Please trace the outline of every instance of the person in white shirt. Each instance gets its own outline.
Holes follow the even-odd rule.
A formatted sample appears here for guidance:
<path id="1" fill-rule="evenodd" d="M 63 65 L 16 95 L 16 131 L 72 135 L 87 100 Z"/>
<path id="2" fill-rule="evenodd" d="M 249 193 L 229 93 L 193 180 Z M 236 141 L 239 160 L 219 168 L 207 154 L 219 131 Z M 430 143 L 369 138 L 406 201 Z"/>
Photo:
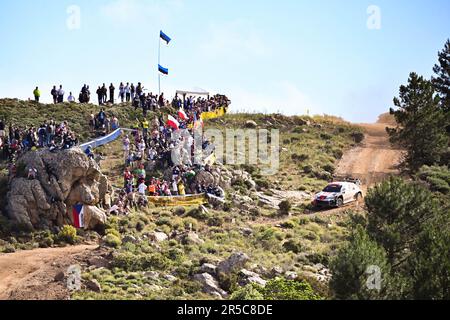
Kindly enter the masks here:
<path id="1" fill-rule="evenodd" d="M 70 94 L 68 98 L 68 102 L 73 103 L 77 100 L 75 98 L 72 94 L 72 92 L 70 92 Z"/>
<path id="2" fill-rule="evenodd" d="M 60 87 L 58 91 L 57 90 L 57 95 L 58 103 L 63 103 L 64 101 L 64 96 L 65 92 L 62 87 L 62 85 L 60 85 Z"/>
<path id="3" fill-rule="evenodd" d="M 126 101 L 127 103 L 131 101 L 131 89 L 129 83 L 127 83 L 126 87 L 125 85 Z"/>
<path id="4" fill-rule="evenodd" d="M 138 186 L 138 190 L 139 194 L 143 195 L 144 196 L 146 195 L 147 185 L 146 186 L 145 182 L 143 182 Z"/>

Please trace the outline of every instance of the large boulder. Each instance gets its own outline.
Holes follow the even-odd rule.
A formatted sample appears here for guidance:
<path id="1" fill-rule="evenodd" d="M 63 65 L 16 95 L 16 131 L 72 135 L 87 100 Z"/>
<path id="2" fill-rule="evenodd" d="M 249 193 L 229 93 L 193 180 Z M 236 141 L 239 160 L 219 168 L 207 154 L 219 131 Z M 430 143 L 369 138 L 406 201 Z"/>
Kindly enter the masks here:
<path id="1" fill-rule="evenodd" d="M 220 274 L 229 274 L 237 272 L 243 269 L 244 268 L 246 263 L 250 260 L 248 256 L 244 253 L 233 253 L 228 259 L 221 262 L 217 267 L 217 273 Z"/>
<path id="2" fill-rule="evenodd" d="M 111 190 L 108 180 L 101 172 L 96 162 L 90 159 L 78 147 L 73 149 L 51 152 L 46 149 L 28 152 L 17 160 L 17 176 L 12 179 L 7 196 L 7 207 L 9 216 L 14 220 L 32 229 L 44 227 L 62 226 L 66 224 L 73 224 L 72 207 L 77 204 L 84 204 L 85 222 L 86 228 L 94 228 L 98 225 L 106 223 L 106 215 L 104 211 L 94 206 L 106 202 L 105 198 Z M 37 172 L 36 179 L 28 180 L 26 176 L 28 168 L 35 168 Z"/>
<path id="3" fill-rule="evenodd" d="M 211 275 L 207 273 L 202 273 L 204 274 L 198 274 L 194 276 L 194 280 L 198 282 L 202 285 L 203 289 L 203 292 L 215 296 L 219 298 L 227 298 L 228 296 L 227 292 L 220 288 L 220 287 L 216 279 Z"/>

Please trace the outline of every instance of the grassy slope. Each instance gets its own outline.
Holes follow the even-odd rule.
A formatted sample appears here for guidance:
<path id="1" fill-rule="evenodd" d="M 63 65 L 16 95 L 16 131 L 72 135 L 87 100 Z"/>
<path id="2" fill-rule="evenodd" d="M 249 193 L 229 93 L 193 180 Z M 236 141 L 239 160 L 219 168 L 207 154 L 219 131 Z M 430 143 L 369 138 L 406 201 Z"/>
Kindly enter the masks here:
<path id="1" fill-rule="evenodd" d="M 141 299 L 207 298 L 190 278 L 204 262 L 217 262 L 236 251 L 246 252 L 251 258 L 251 262 L 270 269 L 275 266 L 300 273 L 311 265 L 319 262 L 327 265 L 329 258 L 346 238 L 346 215 L 319 213 L 311 217 L 297 210 L 292 217 L 280 217 L 275 210 L 259 208 L 259 216 L 244 214 L 233 208 L 229 212 L 210 210 L 208 215 L 201 215 L 193 208 L 166 210 L 150 208 L 145 212 L 137 212 L 127 217 L 113 218 L 109 223 L 109 233 L 123 236 L 132 235 L 143 240 L 136 244 L 125 244 L 114 250 L 116 258 L 112 261 L 116 267 L 109 269 L 86 270 L 85 277 L 97 279 L 102 284 L 103 293 L 82 292 L 75 294 L 74 298 L 83 299 L 90 298 Z M 254 120 L 262 127 L 281 129 L 281 147 L 285 148 L 281 156 L 281 168 L 278 174 L 270 178 L 259 177 L 257 168 L 250 168 L 256 180 L 266 180 L 269 186 L 283 190 L 305 190 L 311 193 L 326 184 L 326 169 L 330 172 L 344 150 L 354 144 L 352 136 L 358 129 L 346 123 L 333 118 L 318 118 L 310 119 L 312 126 L 299 126 L 300 118 L 292 117 L 238 114 L 207 122 L 206 127 L 231 127 L 242 128 L 247 120 Z M 13 120 L 22 119 L 23 123 L 37 125 L 45 119 L 69 120 L 77 132 L 87 131 L 87 121 L 92 111 L 98 112 L 99 107 L 90 105 L 65 105 L 61 106 L 39 105 L 32 103 L 0 100 L 0 115 Z M 205 242 L 201 244 L 183 244 L 174 239 L 155 246 L 145 239 L 145 234 L 157 230 L 169 233 L 174 230 L 185 231 L 191 226 Z M 121 165 L 120 143 L 115 143 L 102 149 L 108 157 L 103 166 L 113 180 L 120 181 Z M 125 126 L 130 124 L 137 115 L 131 108 L 123 106 L 107 108 L 108 114 L 114 112 Z M 144 276 L 144 271 L 156 270 L 163 274 L 174 274 L 178 279 L 174 284 L 164 279 L 153 280 Z M 245 236 L 242 231 L 245 227 L 252 230 L 253 236 Z M 83 135 L 87 140 L 89 135 Z"/>

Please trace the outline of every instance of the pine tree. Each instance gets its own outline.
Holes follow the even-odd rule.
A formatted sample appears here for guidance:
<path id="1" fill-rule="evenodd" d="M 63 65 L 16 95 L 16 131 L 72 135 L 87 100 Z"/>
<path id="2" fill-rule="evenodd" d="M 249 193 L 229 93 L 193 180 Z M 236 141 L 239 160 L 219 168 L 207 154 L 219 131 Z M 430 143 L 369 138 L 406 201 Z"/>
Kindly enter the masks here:
<path id="1" fill-rule="evenodd" d="M 446 112 L 450 111 L 450 38 L 446 43 L 443 50 L 438 53 L 438 57 L 439 63 L 434 66 L 433 70 L 436 75 L 435 77 L 432 77 L 432 82 L 441 99 L 441 103 L 442 107 Z"/>
<path id="2" fill-rule="evenodd" d="M 408 271 L 412 284 L 412 294 L 414 299 L 450 300 L 450 213 L 447 208 L 443 210 L 439 216 L 427 223 L 417 242 L 413 248 L 413 254 L 410 260 Z"/>
<path id="3" fill-rule="evenodd" d="M 390 266 L 389 266 L 384 249 L 371 239 L 363 228 L 359 226 L 354 231 L 347 246 L 341 249 L 331 263 L 332 278 L 330 282 L 330 287 L 337 299 L 369 300 L 386 298 L 389 285 Z M 369 280 L 368 269 L 371 265 L 379 268 L 381 279 L 380 291 L 367 285 Z"/>
<path id="4" fill-rule="evenodd" d="M 441 162 L 442 158 L 446 153 L 448 145 L 448 138 L 446 132 L 446 117 L 439 103 L 440 99 L 435 93 L 432 83 L 415 73 L 411 73 L 408 82 L 408 86 L 400 86 L 400 97 L 394 99 L 394 104 L 398 110 L 391 109 L 391 114 L 394 115 L 398 125 L 396 129 L 387 129 L 392 143 L 396 144 L 405 149 L 407 153 L 404 164 L 413 172 L 415 172 L 424 165 L 432 165 Z"/>
<path id="5" fill-rule="evenodd" d="M 365 199 L 366 206 L 368 211 L 368 218 L 367 231 L 370 237 L 383 247 L 387 254 L 387 259 L 394 269 L 401 267 L 408 258 L 410 254 L 412 246 L 418 238 L 423 229 L 423 224 L 430 220 L 437 212 L 437 204 L 433 198 L 432 193 L 421 185 L 406 182 L 402 179 L 397 177 L 391 177 L 390 179 L 383 182 L 369 191 Z"/>

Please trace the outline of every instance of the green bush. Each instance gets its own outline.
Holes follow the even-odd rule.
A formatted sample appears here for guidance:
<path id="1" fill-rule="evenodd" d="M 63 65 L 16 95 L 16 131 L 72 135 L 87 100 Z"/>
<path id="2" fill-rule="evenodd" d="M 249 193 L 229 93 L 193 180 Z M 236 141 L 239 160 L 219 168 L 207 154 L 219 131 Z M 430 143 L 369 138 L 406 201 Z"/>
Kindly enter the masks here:
<path id="1" fill-rule="evenodd" d="M 342 159 L 342 158 L 344 154 L 344 152 L 340 149 L 333 149 L 332 152 L 333 156 L 338 160 Z"/>
<path id="2" fill-rule="evenodd" d="M 272 280 L 268 281 L 265 287 L 259 290 L 263 295 L 265 300 L 321 300 L 322 298 L 316 293 L 315 293 L 310 284 L 305 281 L 300 281 L 288 280 L 280 278 L 277 278 Z"/>
<path id="3" fill-rule="evenodd" d="M 208 213 L 205 212 L 199 208 L 195 208 L 191 210 L 186 214 L 189 218 L 190 217 L 194 218 L 200 221 L 206 221 L 209 217 Z"/>
<path id="4" fill-rule="evenodd" d="M 77 239 L 77 230 L 73 226 L 65 225 L 58 234 L 58 238 L 60 242 L 61 241 L 71 244 L 75 244 L 75 243 Z"/>
<path id="5" fill-rule="evenodd" d="M 313 172 L 313 167 L 310 165 L 305 165 L 302 169 L 305 174 L 309 174 Z"/>
<path id="6" fill-rule="evenodd" d="M 120 238 L 115 235 L 110 233 L 111 234 L 107 234 L 105 238 L 105 244 L 110 247 L 115 248 L 117 248 L 121 246 L 122 242 Z"/>
<path id="7" fill-rule="evenodd" d="M 290 212 L 292 208 L 292 205 L 290 201 L 288 200 L 284 200 L 279 204 L 279 208 L 280 214 L 285 215 L 289 215 Z"/>
<path id="8" fill-rule="evenodd" d="M 258 291 L 258 290 L 254 285 L 250 284 L 237 290 L 231 295 L 230 299 L 233 300 L 245 301 L 248 300 L 256 300 L 254 301 L 260 300 L 264 300 L 264 297 L 262 293 Z"/>
<path id="9" fill-rule="evenodd" d="M 361 143 L 364 139 L 365 137 L 363 133 L 361 132 L 353 132 L 351 135 L 352 139 L 356 142 L 354 143 Z"/>
<path id="10" fill-rule="evenodd" d="M 297 240 L 290 239 L 283 244 L 283 248 L 288 252 L 293 252 L 297 254 L 303 251 L 303 247 L 300 242 L 296 241 Z"/>

